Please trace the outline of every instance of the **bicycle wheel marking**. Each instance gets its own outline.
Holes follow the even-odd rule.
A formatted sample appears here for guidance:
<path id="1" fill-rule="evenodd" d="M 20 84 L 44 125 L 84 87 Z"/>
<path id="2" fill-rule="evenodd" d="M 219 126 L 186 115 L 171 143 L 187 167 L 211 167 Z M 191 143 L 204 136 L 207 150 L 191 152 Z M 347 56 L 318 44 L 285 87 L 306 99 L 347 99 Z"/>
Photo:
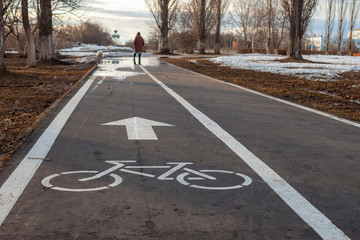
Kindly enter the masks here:
<path id="1" fill-rule="evenodd" d="M 243 174 L 230 171 L 220 170 L 199 170 L 199 172 L 204 173 L 210 172 L 213 173 L 222 173 L 239 176 L 240 177 L 244 179 L 244 183 L 233 186 L 215 187 L 211 187 L 194 184 L 191 184 L 184 179 L 191 173 L 187 172 L 183 173 L 177 176 L 176 180 L 180 183 L 186 186 L 188 186 L 194 188 L 206 190 L 232 190 L 241 188 L 245 186 L 247 186 L 252 183 L 252 182 L 251 178 Z M 189 177 L 188 180 L 205 180 L 204 178 L 194 177 Z M 210 179 L 210 181 L 215 181 L 211 179 Z"/>
<path id="2" fill-rule="evenodd" d="M 78 174 L 98 173 L 98 171 L 72 171 L 68 172 L 63 172 L 59 174 L 54 174 L 47 177 L 42 180 L 41 182 L 44 187 L 59 191 L 78 192 L 87 192 L 94 191 L 105 190 L 111 187 L 114 187 L 122 183 L 122 178 L 118 175 L 112 173 L 108 175 L 114 179 L 114 182 L 106 186 L 92 188 L 76 189 L 72 188 L 68 188 L 53 186 L 50 182 L 53 178 L 58 177 L 63 175 Z M 78 181 L 80 182 L 80 178 Z"/>
<path id="3" fill-rule="evenodd" d="M 52 175 L 51 175 L 43 179 L 41 183 L 42 183 L 43 186 L 48 188 L 52 188 L 54 187 L 51 183 L 50 185 L 50 181 L 52 178 L 60 176 L 60 174 L 54 174 Z"/>

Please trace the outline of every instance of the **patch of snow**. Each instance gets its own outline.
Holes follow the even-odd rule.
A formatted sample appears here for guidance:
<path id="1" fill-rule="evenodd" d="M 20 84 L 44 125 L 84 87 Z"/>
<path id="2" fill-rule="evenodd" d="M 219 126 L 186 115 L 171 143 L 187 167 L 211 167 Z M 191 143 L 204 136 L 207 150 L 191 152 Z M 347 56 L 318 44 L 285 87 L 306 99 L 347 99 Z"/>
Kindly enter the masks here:
<path id="1" fill-rule="evenodd" d="M 81 44 L 80 46 L 72 47 L 73 48 L 61 49 L 57 51 L 62 55 L 66 56 L 70 56 L 79 58 L 81 58 L 76 61 L 81 62 L 86 60 L 85 56 L 86 57 L 96 57 L 97 53 L 101 51 L 104 58 L 109 57 L 126 57 L 133 56 L 134 51 L 133 49 L 128 47 L 108 46 L 99 46 L 95 44 Z M 154 55 L 151 53 L 143 53 L 142 56 L 149 56 Z"/>
<path id="2" fill-rule="evenodd" d="M 264 72 L 269 72 L 286 75 L 294 75 L 311 80 L 332 81 L 339 77 L 339 74 L 351 71 L 360 71 L 360 57 L 344 56 L 316 55 L 303 55 L 304 59 L 319 63 L 308 63 L 280 62 L 276 60 L 286 59 L 286 56 L 276 55 L 254 54 L 239 54 L 232 56 L 217 57 L 211 60 L 214 62 L 222 64 L 221 65 L 244 69 L 254 70 Z"/>
<path id="3" fill-rule="evenodd" d="M 96 58 L 92 56 L 88 57 L 81 57 L 76 59 L 76 62 L 81 63 L 85 63 L 95 61 Z"/>
<path id="4" fill-rule="evenodd" d="M 63 49 L 60 49 L 59 52 L 96 52 L 100 50 L 101 51 L 105 52 L 114 51 L 131 52 L 135 51 L 131 48 L 127 47 L 109 46 L 101 46 L 94 44 L 82 44 L 80 45 L 75 47 Z"/>
<path id="5" fill-rule="evenodd" d="M 19 51 L 13 50 L 11 51 L 5 51 L 5 54 L 19 54 Z"/>
<path id="6" fill-rule="evenodd" d="M 97 58 L 101 58 L 103 55 L 103 53 L 100 49 L 98 52 L 97 50 L 96 56 Z"/>

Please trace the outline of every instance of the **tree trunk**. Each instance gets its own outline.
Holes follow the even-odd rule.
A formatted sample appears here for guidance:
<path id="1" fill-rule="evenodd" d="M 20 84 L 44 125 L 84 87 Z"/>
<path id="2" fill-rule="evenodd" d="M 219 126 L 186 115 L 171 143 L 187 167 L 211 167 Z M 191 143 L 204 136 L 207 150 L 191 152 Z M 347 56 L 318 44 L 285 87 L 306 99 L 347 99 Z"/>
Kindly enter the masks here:
<path id="1" fill-rule="evenodd" d="M 343 20 L 341 17 L 339 20 L 339 27 L 338 38 L 337 53 L 339 55 L 341 55 L 341 50 L 342 34 L 342 28 Z"/>
<path id="2" fill-rule="evenodd" d="M 348 55 L 351 56 L 352 56 L 353 51 L 352 53 L 352 46 L 353 48 L 352 43 L 352 38 L 353 32 L 354 31 L 350 30 L 350 33 L 348 47 Z"/>
<path id="3" fill-rule="evenodd" d="M 343 22 L 347 9 L 347 2 L 344 1 L 346 0 L 340 0 L 340 5 L 338 10 L 339 16 L 338 36 L 338 38 L 337 54 L 340 55 L 341 55 L 341 49 L 343 33 Z"/>
<path id="4" fill-rule="evenodd" d="M 5 61 L 4 56 L 5 58 L 4 40 L 4 28 L 3 11 L 3 4 L 2 0 L 0 0 L 0 73 L 4 73 L 5 71 Z"/>
<path id="5" fill-rule="evenodd" d="M 270 51 L 271 45 L 270 47 L 271 41 L 271 28 L 272 12 L 272 0 L 267 0 L 268 6 L 267 27 L 266 44 L 266 53 L 268 54 L 272 53 Z"/>
<path id="6" fill-rule="evenodd" d="M 293 15 L 290 20 L 289 38 L 288 47 L 288 57 L 293 58 L 294 58 L 295 54 L 295 44 L 296 32 L 295 19 Z"/>
<path id="7" fill-rule="evenodd" d="M 40 59 L 43 60 L 50 60 L 54 58 L 54 53 L 52 39 L 52 17 L 51 0 L 40 0 L 40 12 L 39 33 L 39 39 L 40 55 Z"/>
<path id="8" fill-rule="evenodd" d="M 158 52 L 164 54 L 169 54 L 170 52 L 168 44 L 168 32 L 169 28 L 168 24 L 169 12 L 169 0 L 162 0 L 160 1 L 161 7 L 160 5 L 161 13 L 161 25 L 160 32 L 159 47 Z"/>
<path id="9" fill-rule="evenodd" d="M 253 32 L 251 38 L 252 36 L 251 41 L 252 54 L 253 53 L 257 52 L 256 51 L 256 49 L 254 48 L 256 48 L 255 44 L 256 32 Z"/>
<path id="10" fill-rule="evenodd" d="M 350 11 L 350 33 L 348 47 L 348 54 L 350 57 L 353 53 L 353 49 L 352 51 L 353 46 L 352 45 L 352 40 L 354 25 L 354 23 L 356 19 L 358 13 L 355 11 L 359 9 L 357 9 L 356 0 L 352 0 L 352 3 Z"/>
<path id="11" fill-rule="evenodd" d="M 22 12 L 23 24 L 26 37 L 27 45 L 27 61 L 28 67 L 32 67 L 36 66 L 36 61 L 35 48 L 34 39 L 31 30 L 28 13 L 28 0 L 22 0 Z"/>
<path id="12" fill-rule="evenodd" d="M 244 33 L 244 48 L 248 48 L 249 47 L 248 40 L 248 35 L 246 31 L 242 32 Z"/>
<path id="13" fill-rule="evenodd" d="M 200 16 L 199 34 L 199 38 L 198 45 L 200 55 L 205 53 L 205 43 L 206 37 L 205 20 L 205 10 L 206 0 L 201 0 L 201 4 L 200 9 L 201 7 Z"/>
<path id="14" fill-rule="evenodd" d="M 296 32 L 295 51 L 295 59 L 297 60 L 301 60 L 302 58 L 301 49 L 302 31 L 302 18 L 303 6 L 304 0 L 297 0 L 296 19 Z"/>
<path id="15" fill-rule="evenodd" d="M 301 50 L 302 28 L 302 20 L 303 4 L 303 0 L 293 0 L 292 3 L 292 13 L 290 19 L 289 43 L 289 45 L 288 56 L 293 59 L 298 60 L 302 60 Z"/>
<path id="16" fill-rule="evenodd" d="M 326 47 L 325 52 L 326 50 L 326 55 L 328 55 L 330 42 L 330 38 L 332 27 L 333 11 L 334 11 L 333 0 L 329 0 L 327 8 L 327 15 L 328 13 L 327 20 L 326 38 Z"/>
<path id="17" fill-rule="evenodd" d="M 222 2 L 221 0 L 217 0 L 217 18 L 216 27 L 215 42 L 215 46 L 214 53 L 216 54 L 220 54 L 220 36 L 221 18 L 221 8 Z"/>

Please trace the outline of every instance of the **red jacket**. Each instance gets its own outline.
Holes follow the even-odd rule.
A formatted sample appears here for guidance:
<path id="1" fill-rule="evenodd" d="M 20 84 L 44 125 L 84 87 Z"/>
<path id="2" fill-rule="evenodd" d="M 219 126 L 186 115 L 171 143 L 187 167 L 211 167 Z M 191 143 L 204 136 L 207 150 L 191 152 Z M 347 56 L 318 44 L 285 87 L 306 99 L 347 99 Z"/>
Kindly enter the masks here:
<path id="1" fill-rule="evenodd" d="M 138 34 L 135 38 L 133 44 L 134 42 L 134 46 L 135 52 L 142 51 L 142 47 L 144 46 L 144 42 L 143 38 L 139 35 Z"/>

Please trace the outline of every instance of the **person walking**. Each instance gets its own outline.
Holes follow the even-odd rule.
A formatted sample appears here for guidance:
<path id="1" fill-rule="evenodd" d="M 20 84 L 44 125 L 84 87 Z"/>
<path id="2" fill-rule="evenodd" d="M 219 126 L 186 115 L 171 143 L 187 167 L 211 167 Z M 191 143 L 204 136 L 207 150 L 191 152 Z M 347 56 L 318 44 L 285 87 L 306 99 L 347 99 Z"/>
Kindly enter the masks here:
<path id="1" fill-rule="evenodd" d="M 142 51 L 144 44 L 144 40 L 141 36 L 140 32 L 138 32 L 135 38 L 133 43 L 134 45 L 134 56 L 133 60 L 135 65 L 136 63 L 136 59 L 135 61 L 136 55 L 137 53 L 138 55 L 139 64 L 141 64 L 141 57 Z"/>

